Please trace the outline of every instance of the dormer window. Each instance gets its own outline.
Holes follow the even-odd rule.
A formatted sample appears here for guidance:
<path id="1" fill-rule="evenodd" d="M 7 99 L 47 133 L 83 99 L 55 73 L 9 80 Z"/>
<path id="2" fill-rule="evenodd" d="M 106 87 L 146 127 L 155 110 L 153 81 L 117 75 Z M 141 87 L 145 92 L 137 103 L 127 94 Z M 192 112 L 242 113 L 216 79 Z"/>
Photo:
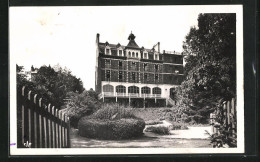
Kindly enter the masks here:
<path id="1" fill-rule="evenodd" d="M 118 54 L 119 56 L 123 56 L 123 51 L 122 50 L 118 50 Z"/>
<path id="2" fill-rule="evenodd" d="M 155 54 L 154 57 L 155 60 L 159 60 L 159 55 L 157 54 Z"/>
<path id="3" fill-rule="evenodd" d="M 106 55 L 111 55 L 111 51 L 109 47 L 106 47 L 105 52 Z"/>
<path id="4" fill-rule="evenodd" d="M 146 59 L 148 59 L 148 53 L 146 52 L 143 53 L 143 58 Z"/>

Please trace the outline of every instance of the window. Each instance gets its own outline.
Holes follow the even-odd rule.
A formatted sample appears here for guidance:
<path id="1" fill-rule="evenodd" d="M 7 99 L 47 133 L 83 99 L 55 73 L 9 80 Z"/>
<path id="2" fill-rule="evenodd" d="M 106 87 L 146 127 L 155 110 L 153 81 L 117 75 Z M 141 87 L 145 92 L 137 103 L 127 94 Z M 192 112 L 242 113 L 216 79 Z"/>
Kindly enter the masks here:
<path id="1" fill-rule="evenodd" d="M 147 80 L 147 73 L 145 73 L 144 76 L 144 82 L 148 81 Z"/>
<path id="2" fill-rule="evenodd" d="M 128 93 L 139 93 L 139 88 L 135 86 L 132 86 L 128 87 Z"/>
<path id="3" fill-rule="evenodd" d="M 144 65 L 144 71 L 147 71 L 147 67 L 148 67 L 146 62 Z"/>
<path id="4" fill-rule="evenodd" d="M 122 56 L 122 50 L 119 50 L 119 56 Z"/>
<path id="5" fill-rule="evenodd" d="M 144 58 L 147 59 L 147 53 L 144 53 Z"/>
<path id="6" fill-rule="evenodd" d="M 105 60 L 105 68 L 111 68 L 111 60 Z"/>
<path id="7" fill-rule="evenodd" d="M 117 86 L 116 87 L 116 92 L 119 93 L 126 93 L 126 87 L 121 85 Z"/>
<path id="8" fill-rule="evenodd" d="M 138 57 L 138 53 L 136 51 L 136 57 Z"/>
<path id="9" fill-rule="evenodd" d="M 122 67 L 122 61 L 119 61 L 119 67 Z"/>
<path id="10" fill-rule="evenodd" d="M 122 71 L 119 71 L 119 82 L 122 82 L 123 80 L 123 78 Z"/>
<path id="11" fill-rule="evenodd" d="M 134 56 L 135 54 L 133 51 L 132 53 L 132 57 L 136 57 Z"/>
<path id="12" fill-rule="evenodd" d="M 156 54 L 155 56 L 155 60 L 158 60 L 158 56 Z"/>
<path id="13" fill-rule="evenodd" d="M 159 78 L 157 73 L 155 76 L 155 82 L 158 82 Z"/>
<path id="14" fill-rule="evenodd" d="M 141 89 L 141 93 L 144 94 L 150 94 L 150 88 L 148 87 L 142 87 Z"/>
<path id="15" fill-rule="evenodd" d="M 157 87 L 153 88 L 153 94 L 161 94 L 161 88 Z"/>
<path id="16" fill-rule="evenodd" d="M 130 58 L 131 56 L 131 52 L 129 50 L 128 54 Z"/>
<path id="17" fill-rule="evenodd" d="M 131 70 L 136 70 L 137 66 L 136 68 L 136 63 L 134 62 L 132 62 Z"/>
<path id="18" fill-rule="evenodd" d="M 155 71 L 158 71 L 158 65 L 155 65 Z"/>
<path id="19" fill-rule="evenodd" d="M 132 81 L 134 82 L 136 78 L 135 77 L 135 73 L 132 73 Z"/>
<path id="20" fill-rule="evenodd" d="M 110 81 L 110 70 L 106 70 L 106 81 Z"/>
<path id="21" fill-rule="evenodd" d="M 107 47 L 106 49 L 106 54 L 109 55 L 110 53 L 110 51 Z"/>
<path id="22" fill-rule="evenodd" d="M 112 85 L 106 84 L 108 85 L 104 85 L 103 88 L 103 92 L 113 92 L 114 90 Z"/>

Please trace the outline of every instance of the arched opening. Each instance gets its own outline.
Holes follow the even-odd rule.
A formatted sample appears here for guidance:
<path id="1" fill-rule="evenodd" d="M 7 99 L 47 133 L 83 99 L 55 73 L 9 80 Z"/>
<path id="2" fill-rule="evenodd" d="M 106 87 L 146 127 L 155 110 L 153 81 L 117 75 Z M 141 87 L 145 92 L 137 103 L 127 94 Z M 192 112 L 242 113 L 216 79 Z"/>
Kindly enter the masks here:
<path id="1" fill-rule="evenodd" d="M 116 87 L 116 92 L 119 93 L 126 93 L 126 87 L 121 85 L 117 86 Z"/>
<path id="2" fill-rule="evenodd" d="M 161 88 L 157 87 L 153 88 L 153 94 L 159 94 L 157 95 L 161 94 Z"/>
<path id="3" fill-rule="evenodd" d="M 141 89 L 141 93 L 144 94 L 150 94 L 151 91 L 149 87 L 142 87 Z"/>
<path id="4" fill-rule="evenodd" d="M 108 84 L 104 85 L 103 86 L 103 92 L 114 92 L 113 86 Z"/>
<path id="5" fill-rule="evenodd" d="M 133 51 L 132 53 L 132 57 L 135 57 L 135 53 Z"/>
<path id="6" fill-rule="evenodd" d="M 139 94 L 139 87 L 134 86 L 130 86 L 129 88 L 128 86 L 128 93 Z"/>

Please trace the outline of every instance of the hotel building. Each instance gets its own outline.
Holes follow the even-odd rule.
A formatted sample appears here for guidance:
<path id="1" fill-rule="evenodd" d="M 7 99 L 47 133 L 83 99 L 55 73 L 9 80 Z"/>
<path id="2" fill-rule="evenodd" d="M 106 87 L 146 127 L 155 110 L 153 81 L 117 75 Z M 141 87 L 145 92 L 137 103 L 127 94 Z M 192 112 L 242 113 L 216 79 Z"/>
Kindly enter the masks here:
<path id="1" fill-rule="evenodd" d="M 183 54 L 174 51 L 172 52 L 166 51 L 160 52 L 160 41 L 150 49 L 138 46 L 135 40 L 135 36 L 131 33 L 128 38 L 129 42 L 126 46 L 119 43 L 117 44 L 111 44 L 107 42 L 101 43 L 99 33 L 96 37 L 96 72 L 95 89 L 98 94 L 99 92 L 99 98 L 103 100 L 103 102 L 117 102 L 135 107 L 160 107 L 177 104 L 174 99 L 175 88 L 180 85 L 183 79 Z"/>

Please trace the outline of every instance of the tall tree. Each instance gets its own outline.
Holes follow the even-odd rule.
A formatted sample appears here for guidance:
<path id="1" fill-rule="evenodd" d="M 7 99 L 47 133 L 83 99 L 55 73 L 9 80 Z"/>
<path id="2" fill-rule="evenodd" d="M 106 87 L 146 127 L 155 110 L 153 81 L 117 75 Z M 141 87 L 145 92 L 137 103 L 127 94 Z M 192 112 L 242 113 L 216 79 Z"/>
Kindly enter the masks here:
<path id="1" fill-rule="evenodd" d="M 230 99 L 231 97 L 235 97 L 236 87 L 236 14 L 200 14 L 198 18 L 198 28 L 192 27 L 183 44 L 184 54 L 186 54 L 185 79 L 177 90 L 177 93 L 182 103 L 188 106 L 191 112 L 195 111 L 196 112 L 193 116 L 199 119 L 205 119 L 216 105 L 220 99 Z"/>
<path id="2" fill-rule="evenodd" d="M 35 92 L 43 97 L 57 107 L 61 107 L 64 103 L 64 99 L 66 98 L 67 93 L 72 92 L 83 93 L 84 89 L 81 79 L 76 77 L 72 75 L 70 70 L 66 69 L 58 68 L 60 69 L 55 69 L 50 66 L 42 66 L 39 68 L 37 73 L 32 80 L 32 82 L 28 81 L 26 76 L 23 72 L 23 67 L 17 65 L 17 87 L 24 86 L 24 85 L 35 91 Z"/>

